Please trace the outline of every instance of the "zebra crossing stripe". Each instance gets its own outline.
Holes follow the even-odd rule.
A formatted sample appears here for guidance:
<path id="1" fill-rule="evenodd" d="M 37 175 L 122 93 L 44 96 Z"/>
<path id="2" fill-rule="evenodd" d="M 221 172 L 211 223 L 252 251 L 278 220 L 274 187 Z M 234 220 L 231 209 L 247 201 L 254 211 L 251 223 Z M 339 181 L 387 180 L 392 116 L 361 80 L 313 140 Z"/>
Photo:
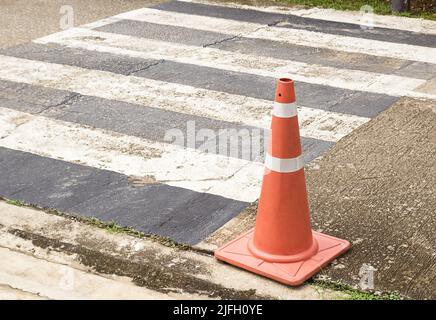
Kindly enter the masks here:
<path id="1" fill-rule="evenodd" d="M 253 10 L 264 12 L 282 14 L 289 14 L 289 15 L 320 20 L 347 23 L 377 28 L 386 28 L 396 30 L 409 31 L 424 34 L 436 35 L 436 22 L 429 20 L 412 18 L 397 16 L 379 15 L 364 11 L 364 6 L 362 11 L 342 11 L 317 7 L 308 9 L 299 7 L 269 6 L 252 6 L 234 3 L 219 2 L 219 4 L 207 1 L 195 0 L 178 0 L 178 2 L 195 3 L 206 4 L 209 6 L 215 6 Z"/>
<path id="2" fill-rule="evenodd" d="M 75 92 L 86 95 L 144 105 L 176 112 L 205 117 L 262 128 L 269 128 L 271 119 L 272 103 L 269 101 L 182 85 L 132 76 L 126 76 L 103 71 L 91 70 L 82 68 L 30 60 L 0 55 L 0 79 L 42 86 Z M 300 131 L 302 136 L 322 140 L 335 142 L 369 120 L 369 118 L 326 111 L 324 110 L 300 107 L 299 112 L 301 127 Z"/>
<path id="3" fill-rule="evenodd" d="M 425 80 L 392 75 L 345 69 L 341 69 L 319 65 L 265 57 L 260 60 L 258 56 L 226 51 L 212 48 L 192 46 L 117 34 L 84 29 L 85 28 L 74 28 L 62 33 L 41 38 L 34 41 L 36 43 L 47 44 L 54 43 L 71 47 L 139 58 L 150 59 L 161 59 L 237 72 L 249 73 L 260 76 L 277 78 L 282 77 L 289 77 L 297 81 L 330 86 L 351 90 L 364 91 L 395 96 L 408 96 L 412 97 L 436 99 L 436 95 L 413 91 L 424 84 Z"/>
<path id="4" fill-rule="evenodd" d="M 259 190 L 263 169 L 263 164 L 199 151 L 166 143 L 160 143 L 108 131 L 34 115 L 0 107 L 0 146 L 11 149 L 18 150 L 56 159 L 120 173 L 131 177 L 145 184 L 156 183 L 164 183 L 168 185 L 187 189 L 198 192 L 205 192 L 244 202 L 251 202 L 256 200 Z"/>
<path id="5" fill-rule="evenodd" d="M 218 32 L 229 35 L 231 37 L 239 37 L 270 40 L 312 47 L 332 49 L 339 51 L 350 52 L 417 61 L 431 63 L 436 63 L 436 48 L 432 48 L 412 45 L 359 38 L 288 28 L 282 28 L 232 20 L 194 15 L 171 12 L 148 8 L 144 8 L 133 12 L 125 13 L 117 16 L 118 18 L 145 22 L 163 25 L 167 25 L 205 31 Z"/>

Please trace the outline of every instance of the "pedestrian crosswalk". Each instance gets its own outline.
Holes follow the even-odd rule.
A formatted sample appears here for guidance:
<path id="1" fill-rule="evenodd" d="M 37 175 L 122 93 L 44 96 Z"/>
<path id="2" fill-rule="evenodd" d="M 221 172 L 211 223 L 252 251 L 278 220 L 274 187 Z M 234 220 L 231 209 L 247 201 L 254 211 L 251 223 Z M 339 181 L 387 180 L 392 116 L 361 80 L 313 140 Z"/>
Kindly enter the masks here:
<path id="1" fill-rule="evenodd" d="M 405 18 L 413 31 L 403 30 L 401 24 L 365 29 L 360 28 L 353 16 L 336 13 L 331 20 L 320 18 L 314 10 L 307 17 L 294 10 L 286 11 L 182 1 L 172 1 L 126 13 L 36 39 L 32 43 L 0 50 L 0 195 L 44 207 L 53 207 L 70 214 L 96 217 L 192 244 L 197 243 L 235 216 L 246 206 L 258 198 L 263 170 L 263 151 L 268 135 L 275 80 L 281 76 L 295 79 L 302 143 L 307 163 L 320 156 L 338 141 L 373 118 L 403 96 L 436 100 L 436 92 L 421 89 L 436 72 L 436 34 L 428 27 L 425 32 Z"/>
<path id="2" fill-rule="evenodd" d="M 136 76 L 128 76 L 110 72 L 44 62 L 7 56 L 0 56 L 0 78 L 11 81 L 43 86 L 49 82 L 51 88 L 75 92 L 85 95 L 95 96 L 108 99 L 153 106 L 153 107 L 191 115 L 198 115 L 217 120 L 240 123 L 247 125 L 266 129 L 269 125 L 271 105 L 269 101 L 233 94 L 167 82 Z M 320 109 L 301 107 L 299 111 L 302 122 L 301 134 L 306 137 L 330 141 L 336 141 L 370 119 L 369 118 L 344 114 L 340 114 Z M 335 126 L 335 131 L 330 130 L 331 126 Z"/>
<path id="3" fill-rule="evenodd" d="M 264 26 L 250 22 L 229 20 L 221 18 L 207 17 L 176 12 L 144 8 L 131 13 L 121 14 L 118 17 L 123 19 L 169 26 L 186 28 L 210 32 L 215 32 L 232 37 L 242 37 L 254 39 L 262 39 L 307 46 L 318 48 L 335 48 L 333 49 L 347 52 L 371 54 L 386 57 L 432 63 L 436 63 L 436 48 L 432 48 L 394 42 L 352 37 L 348 36 L 291 28 L 283 28 L 278 25 Z M 282 22 L 282 26 L 290 25 L 286 22 Z M 435 45 L 430 42 L 430 45 Z"/>
<path id="4" fill-rule="evenodd" d="M 407 96 L 421 98 L 434 98 L 432 95 L 414 91 L 414 89 L 424 84 L 426 80 L 399 76 L 361 71 L 354 71 L 351 75 L 348 70 L 313 64 L 266 57 L 259 61 L 258 56 L 225 51 L 206 47 L 198 47 L 149 39 L 96 31 L 87 29 L 75 28 L 70 31 L 36 40 L 35 42 L 45 44 L 54 43 L 75 48 L 127 56 L 137 58 L 172 61 L 183 64 L 194 64 L 198 66 L 220 69 L 235 72 L 245 73 L 265 77 L 292 77 L 295 81 L 331 86 L 334 81 L 334 87 L 352 90 L 364 91 L 383 94 L 387 93 L 393 96 Z"/>

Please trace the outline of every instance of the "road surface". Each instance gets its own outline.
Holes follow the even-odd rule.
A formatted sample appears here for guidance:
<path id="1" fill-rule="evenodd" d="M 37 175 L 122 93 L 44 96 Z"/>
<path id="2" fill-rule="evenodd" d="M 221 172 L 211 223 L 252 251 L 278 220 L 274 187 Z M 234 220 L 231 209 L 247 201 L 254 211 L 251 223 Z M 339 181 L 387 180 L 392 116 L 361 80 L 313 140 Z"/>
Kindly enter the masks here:
<path id="1" fill-rule="evenodd" d="M 53 208 L 69 214 L 97 218 L 194 245 L 200 243 L 258 199 L 263 170 L 263 142 L 268 132 L 275 81 L 280 77 L 291 77 L 295 82 L 303 149 L 306 163 L 322 156 L 339 141 L 405 97 L 434 101 L 436 94 L 433 83 L 436 72 L 436 32 L 433 24 L 422 29 L 417 21 L 412 29 L 406 24 L 394 23 L 388 28 L 378 23 L 374 28 L 362 27 L 354 16 L 332 16 L 330 21 L 322 16 L 293 9 L 283 10 L 233 7 L 184 1 L 171 1 L 127 12 L 0 50 L 0 195 L 44 208 Z M 227 135 L 238 138 L 235 145 Z"/>

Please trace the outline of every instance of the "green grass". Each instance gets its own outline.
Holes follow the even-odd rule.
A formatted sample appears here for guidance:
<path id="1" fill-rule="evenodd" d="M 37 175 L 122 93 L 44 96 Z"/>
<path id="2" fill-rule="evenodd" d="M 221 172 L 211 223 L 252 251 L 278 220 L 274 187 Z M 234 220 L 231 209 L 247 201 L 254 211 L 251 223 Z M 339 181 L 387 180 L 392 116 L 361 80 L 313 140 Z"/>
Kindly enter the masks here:
<path id="1" fill-rule="evenodd" d="M 375 13 L 385 14 L 389 14 L 391 13 L 389 5 L 385 1 L 371 0 L 366 1 L 362 0 L 280 0 L 285 2 L 313 7 L 315 6 L 318 7 L 331 8 L 341 10 L 359 10 L 364 5 L 371 5 L 374 9 Z"/>
<path id="2" fill-rule="evenodd" d="M 145 238 L 159 243 L 165 246 L 182 250 L 193 250 L 191 246 L 184 244 L 179 243 L 167 237 L 157 235 L 153 234 L 147 234 L 143 232 L 137 230 L 131 227 L 127 227 L 119 225 L 115 221 L 110 221 L 106 222 L 94 217 L 83 217 L 64 213 L 56 209 L 52 208 L 43 208 L 36 205 L 23 202 L 19 200 L 9 199 L 0 196 L 0 200 L 4 201 L 8 204 L 17 206 L 22 207 L 27 207 L 43 211 L 49 214 L 60 216 L 68 219 L 77 221 L 103 229 L 108 232 L 116 234 L 116 233 L 125 234 L 135 237 L 140 238 Z"/>
<path id="3" fill-rule="evenodd" d="M 298 5 L 302 5 L 310 7 L 314 7 L 331 8 L 339 10 L 355 10 L 359 11 L 363 5 L 371 5 L 374 9 L 374 13 L 384 15 L 391 15 L 392 13 L 390 7 L 389 1 L 377 0 L 277 0 L 280 2 Z M 432 11 L 413 10 L 412 12 L 408 12 L 396 14 L 396 15 L 419 18 L 423 18 L 432 20 L 436 20 L 436 15 L 435 11 L 431 12 Z"/>
<path id="4" fill-rule="evenodd" d="M 377 294 L 369 292 L 365 292 L 354 288 L 348 285 L 338 282 L 333 281 L 315 280 L 308 281 L 313 285 L 321 288 L 328 289 L 336 291 L 341 292 L 349 296 L 349 300 L 402 300 L 402 297 L 396 292 L 385 293 Z"/>
<path id="5" fill-rule="evenodd" d="M 7 204 L 18 206 L 25 206 L 25 203 L 19 200 L 12 200 L 9 199 L 5 200 Z"/>
<path id="6" fill-rule="evenodd" d="M 175 248 L 182 250 L 192 250 L 191 246 L 184 244 L 179 243 L 167 237 L 157 235 L 153 234 L 147 234 L 143 232 L 137 230 L 131 227 L 122 226 L 113 221 L 106 222 L 94 217 L 82 217 L 69 215 L 61 212 L 55 209 L 49 209 L 37 208 L 41 209 L 47 213 L 56 215 L 71 219 L 106 230 L 107 232 L 117 234 L 124 234 L 132 236 L 141 239 L 145 238 L 159 243 L 168 247 Z"/>

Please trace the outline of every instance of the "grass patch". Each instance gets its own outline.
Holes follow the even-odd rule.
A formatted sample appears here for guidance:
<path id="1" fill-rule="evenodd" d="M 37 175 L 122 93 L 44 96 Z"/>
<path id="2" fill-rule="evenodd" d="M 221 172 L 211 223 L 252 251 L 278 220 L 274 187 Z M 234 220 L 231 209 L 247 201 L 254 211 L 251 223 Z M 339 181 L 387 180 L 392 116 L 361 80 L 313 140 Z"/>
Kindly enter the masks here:
<path id="1" fill-rule="evenodd" d="M 25 203 L 19 200 L 4 199 L 6 200 L 4 201 L 8 204 L 18 206 L 25 206 Z"/>
<path id="2" fill-rule="evenodd" d="M 384 1 L 372 0 L 310 0 L 279 0 L 279 1 L 288 3 L 313 7 L 331 8 L 339 10 L 360 10 L 361 7 L 365 5 L 369 5 L 373 7 L 375 13 L 382 14 L 391 14 L 390 4 Z"/>
<path id="3" fill-rule="evenodd" d="M 396 13 L 392 13 L 390 5 L 390 1 L 384 0 L 277 0 L 280 2 L 297 5 L 302 5 L 312 7 L 330 8 L 340 10 L 350 10 L 359 11 L 362 6 L 369 5 L 374 8 L 374 13 L 384 15 L 394 15 L 418 18 L 423 18 L 432 20 L 436 20 L 435 6 L 431 4 L 422 4 L 423 1 L 412 1 L 411 12 Z"/>
<path id="4" fill-rule="evenodd" d="M 81 221 L 89 224 L 106 230 L 111 233 L 117 233 L 126 234 L 135 237 L 143 239 L 149 239 L 160 243 L 168 247 L 177 248 L 177 249 L 188 250 L 192 248 L 189 245 L 181 244 L 169 238 L 157 235 L 151 234 L 147 234 L 143 232 L 137 230 L 131 227 L 126 227 L 119 225 L 113 221 L 105 222 L 98 219 L 98 218 L 93 217 L 91 218 L 80 218 Z"/>
<path id="5" fill-rule="evenodd" d="M 137 230 L 131 227 L 122 226 L 113 221 L 106 222 L 94 217 L 89 218 L 66 214 L 59 211 L 55 209 L 41 209 L 47 213 L 60 216 L 91 225 L 105 230 L 110 233 L 117 234 L 123 234 L 131 236 L 142 239 L 148 239 L 159 243 L 168 247 L 175 248 L 183 250 L 192 250 L 191 246 L 185 244 L 181 244 L 167 237 L 162 236 L 153 234 L 148 234 Z"/>
<path id="6" fill-rule="evenodd" d="M 209 254 L 211 253 L 206 250 L 195 249 L 188 245 L 179 243 L 167 237 L 153 234 L 147 234 L 130 227 L 122 226 L 113 221 L 106 222 L 94 217 L 89 218 L 65 213 L 53 208 L 43 208 L 33 204 L 29 204 L 18 200 L 8 199 L 0 196 L 0 199 L 11 205 L 22 207 L 26 207 L 46 212 L 46 213 L 58 216 L 71 220 L 76 221 L 90 225 L 106 230 L 108 232 L 116 234 L 123 234 L 143 239 L 148 239 L 152 241 L 157 242 L 165 246 L 182 250 L 191 250 Z"/>
<path id="7" fill-rule="evenodd" d="M 320 280 L 309 280 L 308 282 L 315 286 L 325 289 L 328 289 L 344 293 L 349 296 L 349 300 L 402 300 L 401 295 L 396 292 L 384 293 L 379 294 L 370 292 L 365 292 L 354 288 L 348 285 L 338 282 L 334 281 Z"/>
<path id="8" fill-rule="evenodd" d="M 373 9 L 375 14 L 386 15 L 393 15 L 417 18 L 422 18 L 432 20 L 436 20 L 436 4 L 434 4 L 434 0 L 412 0 L 411 5 L 411 9 L 409 12 L 397 13 L 392 13 L 390 5 L 390 0 L 221 0 L 218 2 L 233 2 L 251 5 L 266 5 L 264 6 L 281 4 L 298 5 L 308 7 L 312 7 L 329 8 L 339 10 L 347 10 L 360 11 L 360 8 L 365 5 L 370 5 Z"/>

